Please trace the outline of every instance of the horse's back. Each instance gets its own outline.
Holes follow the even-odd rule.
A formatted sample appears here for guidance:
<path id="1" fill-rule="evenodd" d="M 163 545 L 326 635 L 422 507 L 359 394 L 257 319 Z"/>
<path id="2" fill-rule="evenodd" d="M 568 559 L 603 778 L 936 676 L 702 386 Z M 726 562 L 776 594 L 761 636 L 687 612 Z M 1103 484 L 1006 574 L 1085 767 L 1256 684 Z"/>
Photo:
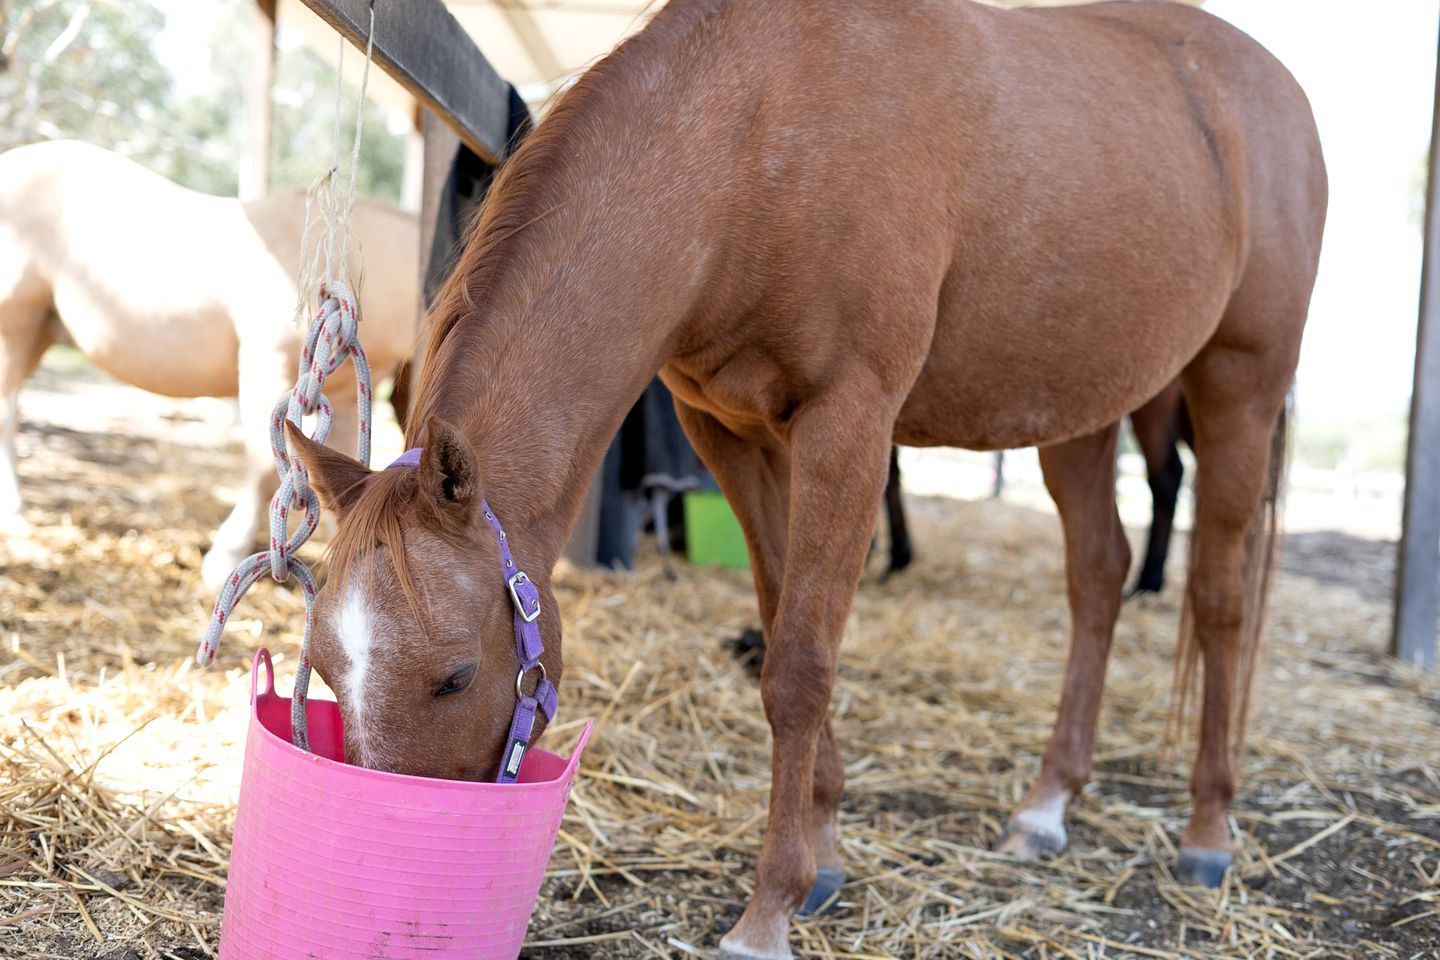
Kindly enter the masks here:
<path id="1" fill-rule="evenodd" d="M 364 349 L 379 374 L 410 357 L 419 310 L 419 268 L 420 230 L 417 216 L 381 202 L 358 197 L 351 222 L 352 237 L 350 275 L 359 284 L 357 291 L 364 321 L 361 330 Z M 271 257 L 294 274 L 301 260 L 306 208 L 304 192 L 296 187 L 275 192 L 244 205 L 247 221 Z"/>
<path id="2" fill-rule="evenodd" d="M 958 210 L 951 261 L 938 290 L 938 317 L 929 357 L 899 419 L 897 434 L 907 442 L 994 448 L 1050 443 L 1089 432 L 1119 418 L 1160 390 L 1212 339 L 1241 284 L 1287 286 L 1291 299 L 1306 299 L 1313 284 L 1325 199 L 1323 163 L 1308 103 L 1290 74 L 1258 44 L 1226 23 L 1193 8 L 1159 2 L 1121 3 L 1069 8 L 984 12 L 970 41 L 975 91 L 964 97 L 955 128 L 968 136 L 956 149 L 964 180 L 949 200 Z M 1258 316 L 1244 322 L 1266 326 L 1264 336 L 1297 344 L 1304 311 L 1280 325 Z"/>

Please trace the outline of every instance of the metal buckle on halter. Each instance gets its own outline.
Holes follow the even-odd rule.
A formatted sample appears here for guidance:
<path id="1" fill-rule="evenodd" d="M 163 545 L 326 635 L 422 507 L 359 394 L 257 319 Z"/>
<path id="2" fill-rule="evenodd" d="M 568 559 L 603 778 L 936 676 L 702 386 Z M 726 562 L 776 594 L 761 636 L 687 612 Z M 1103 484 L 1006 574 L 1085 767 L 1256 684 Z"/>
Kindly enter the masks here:
<path id="1" fill-rule="evenodd" d="M 523 692 L 523 680 L 531 668 L 527 668 L 522 665 L 518 671 L 515 686 L 517 700 L 523 699 L 525 695 Z M 547 679 L 547 675 L 544 665 L 538 661 L 534 664 L 534 668 L 538 668 L 540 672 L 540 680 L 537 682 L 536 689 L 537 693 L 541 684 Z"/>
<path id="2" fill-rule="evenodd" d="M 541 610 L 538 594 L 536 598 L 536 605 L 533 611 L 527 611 L 517 589 L 518 583 L 533 583 L 523 571 L 519 571 L 507 580 L 507 585 L 515 607 L 522 620 L 527 623 L 533 622 L 539 617 Z"/>

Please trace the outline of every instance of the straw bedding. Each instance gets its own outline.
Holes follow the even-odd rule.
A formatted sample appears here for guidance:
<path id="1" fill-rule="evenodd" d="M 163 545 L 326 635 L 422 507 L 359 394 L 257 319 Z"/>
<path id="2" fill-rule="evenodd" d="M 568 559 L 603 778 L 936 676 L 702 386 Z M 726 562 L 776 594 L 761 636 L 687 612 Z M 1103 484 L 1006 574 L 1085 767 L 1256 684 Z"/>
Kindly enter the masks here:
<path id="1" fill-rule="evenodd" d="M 1185 750 L 1161 752 L 1177 612 L 1173 597 L 1126 606 L 1117 634 L 1093 784 L 1073 808 L 1070 852 L 1044 864 L 1014 863 L 987 850 L 1037 766 L 1055 706 L 1067 631 L 1057 525 L 1052 516 L 1002 503 L 913 500 L 918 566 L 885 585 L 868 572 L 848 625 L 833 713 L 849 776 L 841 829 L 850 878 L 836 914 L 796 925 L 796 952 L 813 957 L 1440 957 L 1440 684 L 1383 658 L 1389 615 L 1374 567 L 1388 558 L 1315 543 L 1279 581 L 1233 825 L 1244 842 L 1237 876 L 1216 894 L 1175 885 L 1168 871 L 1187 810 Z M 207 481 L 239 470 L 236 449 L 179 439 L 160 421 L 90 433 L 51 419 L 22 433 L 23 479 L 37 533 L 0 554 L 0 956 L 125 959 L 210 957 L 216 946 L 245 722 L 246 668 L 255 647 L 268 644 L 289 676 L 303 607 L 289 591 L 262 585 L 244 602 L 215 668 L 201 672 L 189 660 L 210 600 L 196 583 L 201 547 L 225 511 Z M 568 747 L 585 715 L 599 721 L 530 932 L 529 956 L 544 957 L 707 956 L 751 889 L 768 784 L 768 738 L 755 681 L 723 644 L 756 618 L 748 575 L 682 567 L 673 583 L 651 558 L 632 576 L 564 571 L 557 589 L 567 629 L 563 724 L 546 736 L 552 750 Z"/>

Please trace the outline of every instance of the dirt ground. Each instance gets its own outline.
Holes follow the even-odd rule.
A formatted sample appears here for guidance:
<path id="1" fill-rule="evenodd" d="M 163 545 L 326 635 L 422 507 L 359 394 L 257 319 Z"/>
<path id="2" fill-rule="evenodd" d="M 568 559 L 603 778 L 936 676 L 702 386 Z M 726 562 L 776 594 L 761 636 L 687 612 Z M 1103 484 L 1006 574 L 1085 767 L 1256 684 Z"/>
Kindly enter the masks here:
<path id="1" fill-rule="evenodd" d="M 1177 886 L 1169 872 L 1187 810 L 1185 747 L 1163 749 L 1179 591 L 1125 607 L 1117 633 L 1093 783 L 1074 806 L 1069 851 L 1041 864 L 1016 863 L 988 849 L 1039 763 L 1063 671 L 1067 619 L 1055 517 L 1004 503 L 912 498 L 917 565 L 886 584 L 868 572 L 847 627 L 834 713 L 849 780 L 840 829 L 850 877 L 835 913 L 796 925 L 794 948 L 803 957 L 1440 957 L 1440 679 L 1404 669 L 1386 658 L 1393 547 L 1331 534 L 1296 535 L 1277 585 L 1233 826 L 1242 846 L 1237 871 L 1218 893 Z M 246 715 L 244 675 L 256 647 L 269 645 L 288 684 L 303 606 L 289 591 L 262 584 L 243 602 L 214 667 L 200 671 L 191 658 L 211 600 L 197 581 L 201 551 L 224 514 L 240 461 L 221 406 L 162 401 L 117 386 L 59 354 L 23 394 L 22 482 L 34 534 L 4 540 L 0 556 L 0 956 L 73 960 L 211 957 L 218 938 Z M 585 716 L 600 718 L 529 934 L 527 957 L 709 956 L 751 891 L 768 784 L 768 739 L 755 682 L 724 644 L 756 618 L 747 574 L 682 567 L 673 583 L 651 557 L 632 575 L 563 571 L 557 589 L 567 630 L 563 722 L 546 737 L 551 749 L 568 748 Z"/>

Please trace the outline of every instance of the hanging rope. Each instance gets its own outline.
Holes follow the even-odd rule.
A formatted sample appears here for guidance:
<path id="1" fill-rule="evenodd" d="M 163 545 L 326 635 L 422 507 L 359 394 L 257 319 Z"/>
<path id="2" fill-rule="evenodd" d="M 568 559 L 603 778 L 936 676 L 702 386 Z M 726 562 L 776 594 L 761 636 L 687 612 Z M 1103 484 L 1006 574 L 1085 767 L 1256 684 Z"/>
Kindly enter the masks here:
<path id="1" fill-rule="evenodd" d="M 358 413 L 358 459 L 368 467 L 370 458 L 372 393 L 370 371 L 358 335 L 360 316 L 355 295 L 346 277 L 369 72 L 373 54 L 374 7 L 372 3 L 346 192 L 338 196 L 340 119 L 343 91 L 344 40 L 340 41 L 332 165 L 307 191 L 305 227 L 302 236 L 302 267 L 297 283 L 302 304 L 319 301 L 300 356 L 295 386 L 277 401 L 270 423 L 270 439 L 280 484 L 270 504 L 270 548 L 247 558 L 236 567 L 221 590 L 196 655 L 202 667 L 213 661 L 226 625 L 240 597 L 267 571 L 280 583 L 294 575 L 305 597 L 306 617 L 292 700 L 292 740 L 298 748 L 309 750 L 305 704 L 310 674 L 309 647 L 317 589 L 314 575 L 296 554 L 318 526 L 321 509 L 302 462 L 288 446 L 284 425 L 287 420 L 303 430 L 305 416 L 317 418 L 312 439 L 322 444 L 329 437 L 334 409 L 324 391 L 324 380 L 350 358 L 355 367 Z M 322 240 L 311 249 L 311 223 L 322 218 L 325 230 Z M 291 509 L 304 510 L 294 534 L 288 529 Z M 320 218 L 311 213 L 318 206 Z"/>

